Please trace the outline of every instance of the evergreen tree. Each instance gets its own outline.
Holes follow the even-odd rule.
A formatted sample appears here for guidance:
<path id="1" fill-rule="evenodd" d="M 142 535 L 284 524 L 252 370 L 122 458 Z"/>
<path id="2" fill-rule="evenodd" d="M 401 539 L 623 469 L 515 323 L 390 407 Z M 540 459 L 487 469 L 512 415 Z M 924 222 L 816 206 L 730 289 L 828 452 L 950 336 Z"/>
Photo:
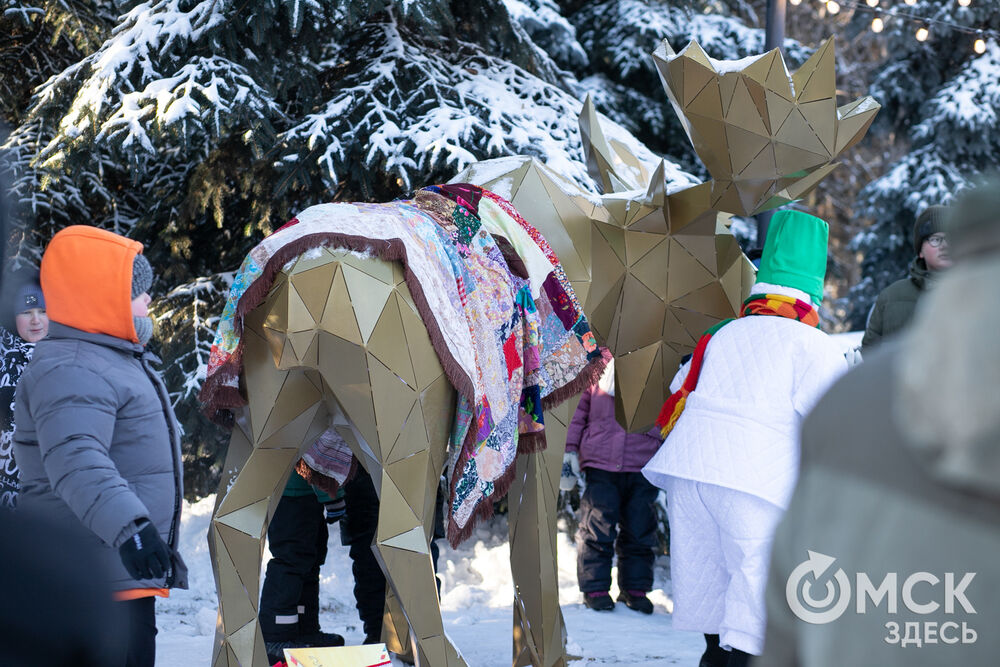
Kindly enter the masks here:
<path id="1" fill-rule="evenodd" d="M 115 14 L 110 5 L 89 0 L 0 0 L 0 120 L 10 127 L 18 125 L 27 107 L 32 90 L 51 76 L 96 50 L 106 37 L 114 23 Z"/>
<path id="2" fill-rule="evenodd" d="M 868 311 L 881 288 L 906 275 L 906 267 L 913 257 L 912 230 L 916 216 L 930 204 L 947 204 L 979 174 L 996 169 L 1000 163 L 1000 136 L 996 131 L 1000 106 L 1000 50 L 995 39 L 987 40 L 987 51 L 978 55 L 973 49 L 974 36 L 938 23 L 931 24 L 930 38 L 923 43 L 914 39 L 914 23 L 887 19 L 885 33 L 887 61 L 872 81 L 872 95 L 884 105 L 873 131 L 894 135 L 907 149 L 883 175 L 860 191 L 859 211 L 875 223 L 854 238 L 851 248 L 863 254 L 863 280 L 849 292 L 849 322 L 855 328 L 863 328 Z M 906 9 L 916 15 L 967 27 L 1000 31 L 1000 17 L 994 3 L 976 2 L 967 7 L 930 0 L 923 0 Z"/>

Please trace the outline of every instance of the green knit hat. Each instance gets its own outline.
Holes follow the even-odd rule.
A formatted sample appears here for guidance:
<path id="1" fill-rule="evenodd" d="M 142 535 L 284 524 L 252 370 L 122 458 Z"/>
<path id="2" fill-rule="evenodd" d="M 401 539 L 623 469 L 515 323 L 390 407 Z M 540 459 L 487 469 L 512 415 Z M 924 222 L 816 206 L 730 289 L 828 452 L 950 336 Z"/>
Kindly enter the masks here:
<path id="1" fill-rule="evenodd" d="M 827 260 L 828 226 L 822 219 L 799 211 L 782 210 L 776 212 L 770 221 L 757 278 L 758 281 L 798 289 L 810 295 L 813 301 L 818 305 L 822 299 Z"/>

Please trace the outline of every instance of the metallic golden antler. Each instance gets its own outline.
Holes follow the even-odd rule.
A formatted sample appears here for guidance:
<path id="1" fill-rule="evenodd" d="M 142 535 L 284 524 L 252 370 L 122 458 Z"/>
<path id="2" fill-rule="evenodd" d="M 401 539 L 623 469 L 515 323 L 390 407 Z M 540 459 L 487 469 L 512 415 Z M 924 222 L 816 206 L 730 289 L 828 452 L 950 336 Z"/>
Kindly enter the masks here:
<path id="1" fill-rule="evenodd" d="M 833 38 L 826 41 L 795 74 L 790 75 L 778 50 L 738 61 L 713 61 L 695 41 L 677 55 L 665 40 L 652 54 L 662 82 L 692 144 L 713 177 L 711 205 L 718 210 L 741 215 L 753 214 L 800 198 L 836 167 L 835 159 L 863 136 L 881 106 L 870 97 L 865 97 L 838 108 L 836 104 L 835 47 Z"/>

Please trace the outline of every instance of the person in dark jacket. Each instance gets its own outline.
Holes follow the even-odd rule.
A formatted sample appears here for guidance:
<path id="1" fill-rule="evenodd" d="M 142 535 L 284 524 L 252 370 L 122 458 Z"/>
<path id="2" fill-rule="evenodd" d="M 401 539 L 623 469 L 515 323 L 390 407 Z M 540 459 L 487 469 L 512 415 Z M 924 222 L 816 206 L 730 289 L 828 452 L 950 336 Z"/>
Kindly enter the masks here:
<path id="1" fill-rule="evenodd" d="M 916 256 L 909 265 L 909 276 L 889 285 L 879 294 L 869 316 L 862 342 L 862 352 L 867 352 L 885 337 L 891 336 L 903 328 L 911 321 L 917 301 L 939 274 L 951 265 L 947 236 L 944 230 L 949 212 L 949 207 L 933 205 L 926 208 L 917 218 L 913 232 L 913 243 Z"/>
<path id="2" fill-rule="evenodd" d="M 568 428 L 561 489 L 570 490 L 575 486 L 577 473 L 582 469 L 585 476 L 585 488 L 580 503 L 580 523 L 578 535 L 578 581 L 587 607 L 599 611 L 609 611 L 616 606 L 610 595 L 612 559 L 617 549 L 619 599 L 632 609 L 651 615 L 654 607 L 645 594 L 652 589 L 655 551 L 657 544 L 655 503 L 659 490 L 639 472 L 662 443 L 657 428 L 645 433 L 628 433 L 615 421 L 614 366 L 613 360 L 607 367 L 600 381 L 584 392 Z"/>
<path id="3" fill-rule="evenodd" d="M 20 484 L 18 471 L 13 452 L 15 390 L 21 374 L 31 357 L 36 343 L 48 333 L 48 320 L 37 270 L 20 271 L 8 278 L 5 284 L 10 292 L 3 297 L 2 308 L 6 316 L 0 325 L 0 508 L 13 508 L 16 504 L 16 498 Z"/>
<path id="4" fill-rule="evenodd" d="M 153 666 L 155 659 L 155 596 L 168 597 L 170 588 L 187 588 L 187 570 L 177 550 L 183 489 L 180 432 L 164 383 L 152 364 L 159 361 L 144 347 L 154 331 L 147 310 L 153 270 L 141 253 L 143 245 L 116 234 L 88 226 L 70 226 L 55 234 L 41 261 L 41 278 L 50 324 L 48 337 L 40 341 L 19 382 L 15 410 L 15 455 L 22 475 L 18 509 L 77 525 L 102 556 L 118 606 L 128 619 L 128 650 L 117 665 Z"/>
<path id="5" fill-rule="evenodd" d="M 343 490 L 334 498 L 310 485 L 293 470 L 267 530 L 271 559 L 268 563 L 262 588 L 258 616 L 270 663 L 282 661 L 284 649 L 300 647 L 335 647 L 344 645 L 344 637 L 335 633 L 321 632 L 319 620 L 319 596 L 320 570 L 327 556 L 328 526 L 341 518 L 344 510 Z"/>
<path id="6" fill-rule="evenodd" d="M 379 501 L 370 476 L 359 466 L 356 474 L 338 489 L 333 497 L 309 483 L 293 470 L 268 529 L 268 543 L 272 558 L 268 562 L 261 594 L 259 619 L 269 658 L 272 663 L 280 661 L 285 648 L 306 647 L 343 646 L 345 641 L 341 634 L 321 632 L 319 622 L 319 573 L 327 555 L 328 525 L 339 523 L 342 544 L 350 548 L 356 605 L 365 635 L 364 644 L 381 642 L 386 583 L 384 576 L 371 547 L 377 527 Z"/>

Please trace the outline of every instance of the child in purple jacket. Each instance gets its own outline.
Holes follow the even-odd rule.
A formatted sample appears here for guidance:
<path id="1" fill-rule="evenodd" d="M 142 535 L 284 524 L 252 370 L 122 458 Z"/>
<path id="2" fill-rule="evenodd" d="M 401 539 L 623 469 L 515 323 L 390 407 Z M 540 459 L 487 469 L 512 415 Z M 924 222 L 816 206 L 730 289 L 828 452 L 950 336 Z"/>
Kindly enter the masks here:
<path id="1" fill-rule="evenodd" d="M 651 615 L 654 607 L 645 594 L 652 589 L 654 552 L 657 543 L 655 502 L 659 489 L 645 479 L 640 471 L 662 444 L 656 428 L 644 433 L 627 433 L 615 420 L 614 371 L 612 360 L 599 382 L 584 392 L 568 429 L 566 451 L 560 488 L 568 491 L 576 485 L 578 472 L 583 469 L 586 485 L 580 504 L 580 523 L 578 535 L 578 581 L 587 607 L 599 611 L 613 610 L 615 603 L 610 596 L 612 558 L 617 549 L 619 599 L 632 609 Z"/>

